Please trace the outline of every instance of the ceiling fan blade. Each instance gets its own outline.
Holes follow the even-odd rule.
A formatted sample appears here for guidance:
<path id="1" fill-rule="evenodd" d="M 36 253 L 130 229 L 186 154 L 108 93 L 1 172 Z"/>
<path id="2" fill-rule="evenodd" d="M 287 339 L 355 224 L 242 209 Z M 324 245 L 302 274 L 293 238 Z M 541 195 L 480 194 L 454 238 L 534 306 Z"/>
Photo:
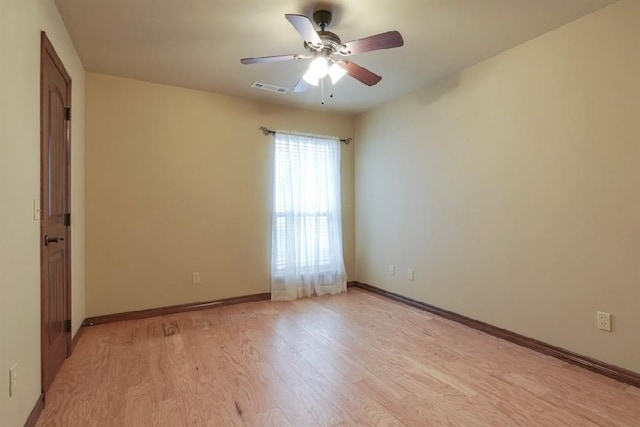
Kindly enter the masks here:
<path id="1" fill-rule="evenodd" d="M 311 85 L 308 83 L 301 77 L 296 84 L 293 89 L 293 93 L 298 93 L 305 92 L 309 90 Z"/>
<path id="2" fill-rule="evenodd" d="M 269 63 L 274 62 L 285 61 L 303 59 L 308 58 L 308 57 L 301 55 L 289 54 L 291 55 L 282 55 L 262 57 L 252 58 L 244 58 L 240 60 L 242 64 Z"/>
<path id="3" fill-rule="evenodd" d="M 317 47 L 322 45 L 322 41 L 310 20 L 306 16 L 302 15 L 290 14 L 286 14 L 285 17 L 293 26 L 303 38 L 306 42 L 312 45 Z"/>
<path id="4" fill-rule="evenodd" d="M 401 34 L 397 31 L 389 31 L 387 32 L 352 41 L 345 43 L 340 49 L 340 53 L 344 55 L 358 54 L 377 50 L 393 48 L 403 46 L 404 42 Z"/>
<path id="5" fill-rule="evenodd" d="M 381 81 L 382 77 L 376 74 L 365 68 L 358 65 L 353 62 L 349 61 L 339 61 L 338 64 L 346 70 L 348 75 L 352 77 L 366 85 L 371 86 L 375 85 Z"/>

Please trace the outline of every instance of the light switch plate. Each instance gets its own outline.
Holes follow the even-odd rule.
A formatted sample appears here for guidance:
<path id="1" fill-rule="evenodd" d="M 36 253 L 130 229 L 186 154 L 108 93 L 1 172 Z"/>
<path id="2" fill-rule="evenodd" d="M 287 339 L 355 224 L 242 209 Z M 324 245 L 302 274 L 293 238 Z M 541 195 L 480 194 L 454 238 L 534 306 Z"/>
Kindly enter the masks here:
<path id="1" fill-rule="evenodd" d="M 14 396 L 17 390 L 17 364 L 10 368 L 9 375 L 9 397 Z"/>
<path id="2" fill-rule="evenodd" d="M 35 221 L 39 221 L 41 212 L 40 209 L 38 199 L 34 198 L 33 199 L 32 205 L 33 215 L 33 220 Z"/>

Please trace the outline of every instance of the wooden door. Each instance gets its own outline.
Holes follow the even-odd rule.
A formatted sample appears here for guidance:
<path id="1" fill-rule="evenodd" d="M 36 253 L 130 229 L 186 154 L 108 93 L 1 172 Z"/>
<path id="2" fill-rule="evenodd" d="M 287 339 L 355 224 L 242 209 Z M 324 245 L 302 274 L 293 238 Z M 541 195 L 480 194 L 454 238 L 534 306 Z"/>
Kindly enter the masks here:
<path id="1" fill-rule="evenodd" d="M 70 288 L 70 122 L 71 80 L 44 31 L 41 37 L 41 213 L 41 317 L 42 387 L 45 396 L 55 376 L 71 349 L 70 316 L 71 297 Z"/>

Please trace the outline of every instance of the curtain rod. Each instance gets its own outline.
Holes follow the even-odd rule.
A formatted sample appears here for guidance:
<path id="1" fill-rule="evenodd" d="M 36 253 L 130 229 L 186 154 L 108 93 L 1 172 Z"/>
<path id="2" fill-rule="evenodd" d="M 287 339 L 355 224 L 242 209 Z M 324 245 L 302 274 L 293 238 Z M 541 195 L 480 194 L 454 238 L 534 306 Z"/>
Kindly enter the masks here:
<path id="1" fill-rule="evenodd" d="M 260 129 L 266 137 L 266 135 L 275 135 L 276 132 L 264 126 L 263 125 Z M 348 144 L 352 141 L 352 138 L 347 138 L 343 139 L 339 139 L 341 143 Z"/>

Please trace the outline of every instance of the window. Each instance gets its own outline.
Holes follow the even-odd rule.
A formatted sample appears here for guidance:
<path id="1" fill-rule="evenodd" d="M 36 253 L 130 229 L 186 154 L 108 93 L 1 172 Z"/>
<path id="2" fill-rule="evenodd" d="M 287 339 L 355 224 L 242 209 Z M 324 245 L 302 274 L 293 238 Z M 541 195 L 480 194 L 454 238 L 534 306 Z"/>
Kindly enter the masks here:
<path id="1" fill-rule="evenodd" d="M 292 299 L 295 290 L 296 296 L 305 296 L 313 294 L 334 293 L 336 287 L 341 289 L 346 280 L 343 260 L 340 192 L 340 142 L 335 139 L 276 133 L 274 159 L 272 247 L 272 286 L 280 295 L 281 299 Z M 283 297 L 283 292 L 289 296 Z"/>

